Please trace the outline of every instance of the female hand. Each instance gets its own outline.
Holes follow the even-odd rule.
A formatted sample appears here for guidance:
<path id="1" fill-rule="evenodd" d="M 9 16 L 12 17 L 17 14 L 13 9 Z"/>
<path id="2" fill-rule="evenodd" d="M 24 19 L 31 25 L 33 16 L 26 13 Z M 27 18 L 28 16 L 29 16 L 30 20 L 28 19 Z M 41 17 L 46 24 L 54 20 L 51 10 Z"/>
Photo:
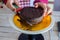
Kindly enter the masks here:
<path id="1" fill-rule="evenodd" d="M 44 8 L 44 16 L 51 15 L 52 13 L 52 12 L 51 8 L 46 5 L 48 4 L 38 2 L 34 4 L 35 8 L 38 8 L 40 6 Z"/>
<path id="2" fill-rule="evenodd" d="M 11 9 L 11 10 L 16 11 L 16 9 L 13 5 L 14 2 L 19 8 L 20 5 L 18 0 L 7 0 L 6 6 Z"/>

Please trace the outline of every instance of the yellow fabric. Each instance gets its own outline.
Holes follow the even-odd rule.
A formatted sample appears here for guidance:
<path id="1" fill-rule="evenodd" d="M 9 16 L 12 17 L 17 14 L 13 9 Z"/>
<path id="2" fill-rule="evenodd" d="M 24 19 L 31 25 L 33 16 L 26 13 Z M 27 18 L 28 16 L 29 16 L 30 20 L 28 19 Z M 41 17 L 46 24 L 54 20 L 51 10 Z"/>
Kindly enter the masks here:
<path id="1" fill-rule="evenodd" d="M 16 15 L 14 16 L 14 20 L 13 20 L 15 25 L 19 28 L 24 30 L 28 30 L 33 31 L 42 30 L 46 28 L 50 25 L 51 21 L 51 17 L 49 16 L 44 17 L 42 21 L 39 23 L 35 25 L 31 26 L 27 25 L 27 26 L 22 24 L 22 23 L 17 20 L 18 19 L 22 20 Z"/>

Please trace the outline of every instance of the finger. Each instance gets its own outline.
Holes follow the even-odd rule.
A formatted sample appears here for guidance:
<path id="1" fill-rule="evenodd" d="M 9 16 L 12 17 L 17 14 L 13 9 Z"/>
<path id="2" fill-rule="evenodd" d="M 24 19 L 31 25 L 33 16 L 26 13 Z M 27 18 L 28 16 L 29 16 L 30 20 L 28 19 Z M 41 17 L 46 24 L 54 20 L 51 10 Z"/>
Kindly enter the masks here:
<path id="1" fill-rule="evenodd" d="M 52 15 L 52 12 L 48 14 L 48 15 Z"/>
<path id="2" fill-rule="evenodd" d="M 47 6 L 47 10 L 48 8 L 47 12 L 48 14 L 52 13 L 52 9 L 51 8 Z"/>
<path id="3" fill-rule="evenodd" d="M 12 5 L 14 1 L 12 0 L 8 0 L 6 4 L 6 6 L 12 10 L 13 10 L 15 9 L 16 8 Z"/>
<path id="4" fill-rule="evenodd" d="M 19 7 L 20 7 L 19 1 L 18 0 L 14 0 L 15 4 Z"/>
<path id="5" fill-rule="evenodd" d="M 50 8 L 48 11 L 48 13 L 49 15 L 52 11 Z"/>
<path id="6" fill-rule="evenodd" d="M 36 8 L 38 8 L 38 3 L 35 3 L 34 6 Z"/>
<path id="7" fill-rule="evenodd" d="M 47 11 L 44 15 L 44 16 L 51 15 L 52 15 L 52 9 L 50 8 L 49 7 Z"/>

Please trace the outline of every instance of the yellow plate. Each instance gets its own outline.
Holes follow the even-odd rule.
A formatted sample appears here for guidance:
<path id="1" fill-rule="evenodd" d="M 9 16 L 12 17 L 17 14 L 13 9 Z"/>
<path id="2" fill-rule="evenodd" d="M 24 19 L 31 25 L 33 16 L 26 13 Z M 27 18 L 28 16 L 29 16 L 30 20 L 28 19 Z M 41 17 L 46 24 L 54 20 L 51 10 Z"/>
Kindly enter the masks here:
<path id="1" fill-rule="evenodd" d="M 43 20 L 39 23 L 35 25 L 31 26 L 27 25 L 27 26 L 22 24 L 22 23 L 17 20 L 18 19 L 22 20 L 16 15 L 15 15 L 13 19 L 14 23 L 16 26 L 17 27 L 24 30 L 36 31 L 45 29 L 46 28 L 50 25 L 51 21 L 51 17 L 49 15 L 43 18 Z"/>

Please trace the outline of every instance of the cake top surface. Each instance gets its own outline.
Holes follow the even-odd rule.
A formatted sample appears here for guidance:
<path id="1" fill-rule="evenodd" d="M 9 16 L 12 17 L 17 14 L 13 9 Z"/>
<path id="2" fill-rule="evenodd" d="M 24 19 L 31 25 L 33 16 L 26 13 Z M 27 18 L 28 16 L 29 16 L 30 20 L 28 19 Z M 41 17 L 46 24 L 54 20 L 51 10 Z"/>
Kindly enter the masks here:
<path id="1" fill-rule="evenodd" d="M 44 12 L 44 9 L 41 7 L 36 8 L 34 7 L 24 7 L 20 12 L 20 16 L 21 16 L 26 19 L 32 19 L 37 18 L 42 16 Z"/>

